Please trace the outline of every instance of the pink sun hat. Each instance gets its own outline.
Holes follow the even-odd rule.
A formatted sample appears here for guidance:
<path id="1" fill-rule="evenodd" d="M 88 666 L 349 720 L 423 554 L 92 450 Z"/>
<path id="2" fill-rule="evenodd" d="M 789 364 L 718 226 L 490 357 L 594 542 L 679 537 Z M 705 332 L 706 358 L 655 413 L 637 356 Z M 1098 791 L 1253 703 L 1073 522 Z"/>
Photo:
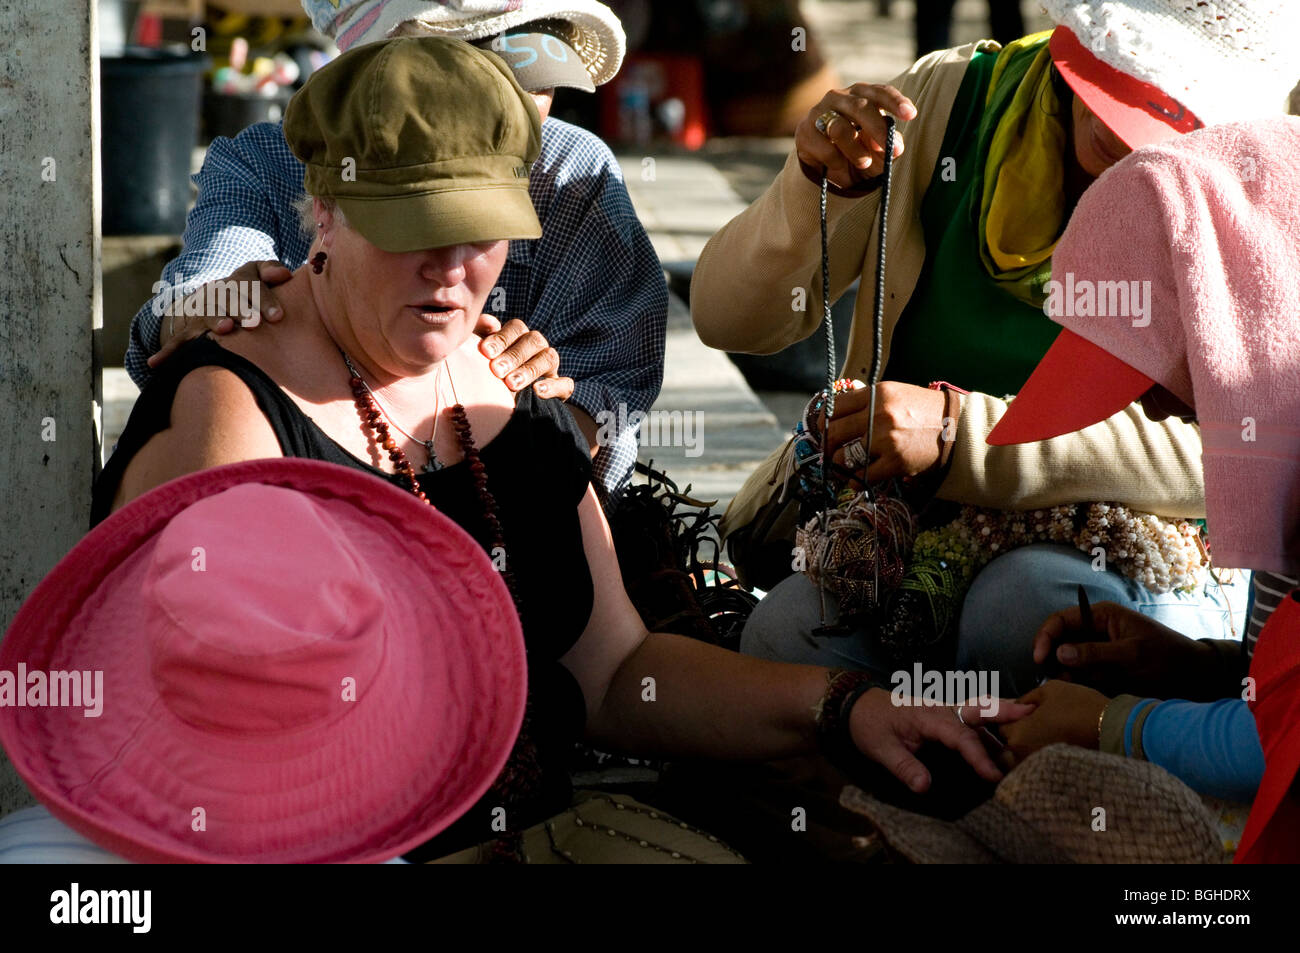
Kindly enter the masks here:
<path id="1" fill-rule="evenodd" d="M 449 518 L 373 475 L 324 462 L 276 459 L 236 464 L 181 477 L 135 500 L 94 528 L 42 581 L 20 609 L 0 646 L 0 672 L 55 673 L 89 673 L 103 685 L 95 704 L 52 706 L 55 676 L 45 676 L 51 692 L 0 705 L 0 742 L 34 795 L 57 817 L 104 848 L 138 862 L 375 862 L 388 860 L 433 838 L 480 799 L 505 765 L 524 713 L 527 668 L 521 627 L 506 586 L 479 546 Z"/>

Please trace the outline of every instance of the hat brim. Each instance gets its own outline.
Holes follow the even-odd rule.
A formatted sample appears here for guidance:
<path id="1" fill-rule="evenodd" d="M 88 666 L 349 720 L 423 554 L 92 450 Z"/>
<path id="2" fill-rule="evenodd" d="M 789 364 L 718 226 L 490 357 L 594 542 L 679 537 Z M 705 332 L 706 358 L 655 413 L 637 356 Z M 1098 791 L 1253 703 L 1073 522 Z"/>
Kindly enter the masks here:
<path id="1" fill-rule="evenodd" d="M 1098 346 L 1067 329 L 1063 329 L 988 436 L 987 443 L 996 446 L 1034 442 L 1072 433 L 1105 420 L 1129 406 L 1155 385 L 1153 380 Z"/>
<path id="2" fill-rule="evenodd" d="M 1054 64 L 1074 92 L 1103 123 L 1132 149 L 1167 141 L 1204 125 L 1184 105 L 1155 86 L 1122 72 L 1103 62 L 1090 52 L 1069 28 L 1057 25 L 1051 36 L 1049 47 Z"/>
<path id="3" fill-rule="evenodd" d="M 848 785 L 841 791 L 840 806 L 868 818 L 889 847 L 909 861 L 918 864 L 987 864 L 1000 862 L 998 857 L 954 822 L 942 820 L 893 806 L 867 794 L 856 786 Z"/>
<path id="4" fill-rule="evenodd" d="M 432 34 L 452 36 L 472 43 L 540 20 L 563 20 L 572 27 L 572 34 L 567 40 L 582 59 L 594 85 L 599 87 L 614 78 L 621 66 L 626 50 L 626 37 L 620 20 L 608 6 L 594 0 L 540 0 L 502 14 L 490 13 L 454 19 L 455 13 L 442 4 L 412 0 L 395 0 L 388 7 L 336 29 L 336 43 L 344 51 L 357 45 L 389 38 L 408 22 L 418 23 Z"/>
<path id="5" fill-rule="evenodd" d="M 542 227 L 525 186 L 482 186 L 471 188 L 376 198 L 335 197 L 349 224 L 373 245 L 387 252 L 404 253 L 448 246 L 542 237 Z"/>
<path id="6" fill-rule="evenodd" d="M 526 665 L 521 628 L 504 583 L 478 545 L 447 517 L 373 475 L 316 460 L 260 460 L 191 474 L 165 484 L 113 514 L 82 540 L 32 592 L 0 644 L 0 668 L 13 671 L 21 661 L 32 671 L 103 671 L 102 713 L 95 718 L 74 707 L 0 708 L 0 741 L 31 790 L 57 817 L 106 849 L 137 862 L 375 862 L 391 859 L 433 838 L 478 801 L 501 772 L 521 724 L 526 696 Z M 349 544 L 383 570 L 386 636 L 383 662 L 342 715 L 303 731 L 219 738 L 178 718 L 156 691 L 140 591 L 153 545 L 163 527 L 190 504 L 241 484 L 257 482 L 310 493 L 347 532 Z"/>
<path id="7" fill-rule="evenodd" d="M 1155 764 L 1058 743 L 1041 749 L 1017 765 L 999 784 L 994 795 L 955 821 L 947 822 L 894 807 L 848 787 L 841 794 L 840 805 L 868 816 L 889 847 L 916 863 L 1201 863 L 1222 861 L 1223 849 L 1214 820 L 1196 793 Z M 1108 836 L 1098 839 L 1088 820 L 1092 804 L 1108 804 Z"/>
<path id="8" fill-rule="evenodd" d="M 491 39 L 478 41 L 476 45 L 502 59 L 510 67 L 521 88 L 534 93 L 558 87 L 572 88 L 591 93 L 596 89 L 584 61 L 575 49 L 562 38 L 550 32 L 526 32 L 527 26 L 524 31 L 507 31 Z"/>

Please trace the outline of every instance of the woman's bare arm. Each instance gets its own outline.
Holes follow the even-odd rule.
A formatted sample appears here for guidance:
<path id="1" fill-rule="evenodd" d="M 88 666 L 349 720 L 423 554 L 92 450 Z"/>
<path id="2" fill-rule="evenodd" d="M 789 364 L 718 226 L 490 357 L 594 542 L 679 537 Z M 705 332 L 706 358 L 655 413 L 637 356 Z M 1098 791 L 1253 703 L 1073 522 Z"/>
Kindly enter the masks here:
<path id="1" fill-rule="evenodd" d="M 186 375 L 178 387 L 171 410 L 171 426 L 155 435 L 145 444 L 127 466 L 113 502 L 114 510 L 159 485 L 183 475 L 226 464 L 248 460 L 283 456 L 278 440 L 252 394 L 235 374 L 220 367 L 201 367 Z"/>
<path id="2" fill-rule="evenodd" d="M 593 740 L 632 751 L 734 757 L 780 757 L 814 749 L 812 710 L 826 688 L 826 670 L 809 666 L 784 665 L 743 656 L 681 636 L 647 632 L 624 589 L 609 530 L 591 489 L 579 507 L 587 560 L 591 570 L 595 595 L 592 614 L 583 636 L 562 660 L 581 684 L 588 704 L 589 733 Z"/>
<path id="3" fill-rule="evenodd" d="M 748 759 L 774 759 L 816 750 L 814 709 L 827 689 L 828 669 L 754 659 L 677 635 L 647 632 L 624 590 L 610 533 L 592 490 L 579 506 L 587 559 L 594 585 L 593 612 L 581 638 L 562 660 L 581 685 L 588 707 L 588 737 L 595 743 L 638 754 Z M 894 706 L 889 691 L 873 688 L 852 708 L 851 733 L 857 746 L 919 792 L 929 785 L 928 771 L 911 755 L 924 740 L 933 739 L 959 750 L 978 773 L 992 781 L 1002 777 L 973 730 L 959 723 L 952 708 Z M 1004 722 L 1025 715 L 1031 708 L 1006 702 L 983 720 Z M 973 724 L 980 719 L 968 705 L 965 717 Z"/>

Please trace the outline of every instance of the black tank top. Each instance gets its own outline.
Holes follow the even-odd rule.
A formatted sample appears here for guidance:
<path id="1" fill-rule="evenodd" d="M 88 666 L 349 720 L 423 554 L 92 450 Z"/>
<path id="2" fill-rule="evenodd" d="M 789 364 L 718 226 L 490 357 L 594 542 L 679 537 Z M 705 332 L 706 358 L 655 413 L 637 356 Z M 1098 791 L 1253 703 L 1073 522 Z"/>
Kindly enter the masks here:
<path id="1" fill-rule="evenodd" d="M 534 803 L 515 809 L 520 816 L 507 819 L 518 830 L 568 808 L 571 792 L 567 766 L 574 743 L 581 739 L 585 726 L 585 702 L 575 678 L 557 661 L 574 645 L 586 626 L 593 606 L 593 586 L 582 542 L 578 506 L 589 484 L 591 467 L 584 436 L 561 401 L 539 399 L 530 388 L 518 395 L 514 412 L 499 435 L 480 450 L 490 489 L 497 502 L 509 561 L 520 597 L 522 626 L 527 647 L 533 731 L 543 769 L 543 795 Z M 273 429 L 285 456 L 314 459 L 365 470 L 407 490 L 405 479 L 384 472 L 353 456 L 325 433 L 259 367 L 204 336 L 187 344 L 158 369 L 136 402 L 114 452 L 93 487 L 92 526 L 107 517 L 127 464 L 151 437 L 170 426 L 171 409 L 179 383 L 196 368 L 216 365 L 236 374 L 248 388 Z M 463 461 L 436 472 L 418 474 L 419 484 L 433 504 L 490 551 L 491 539 L 468 467 Z M 416 861 L 431 859 L 492 838 L 490 793 L 450 828 L 406 857 Z"/>

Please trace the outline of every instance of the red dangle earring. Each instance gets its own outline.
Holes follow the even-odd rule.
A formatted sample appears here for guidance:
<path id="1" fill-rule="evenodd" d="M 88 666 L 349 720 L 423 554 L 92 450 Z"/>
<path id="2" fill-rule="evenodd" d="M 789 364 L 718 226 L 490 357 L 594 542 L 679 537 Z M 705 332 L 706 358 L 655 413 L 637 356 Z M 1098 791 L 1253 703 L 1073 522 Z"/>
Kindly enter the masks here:
<path id="1" fill-rule="evenodd" d="M 322 274 L 324 266 L 328 258 L 327 254 L 322 250 L 310 259 L 310 264 L 315 274 Z M 323 226 L 323 222 L 317 222 L 316 225 L 318 231 L 322 230 Z"/>

